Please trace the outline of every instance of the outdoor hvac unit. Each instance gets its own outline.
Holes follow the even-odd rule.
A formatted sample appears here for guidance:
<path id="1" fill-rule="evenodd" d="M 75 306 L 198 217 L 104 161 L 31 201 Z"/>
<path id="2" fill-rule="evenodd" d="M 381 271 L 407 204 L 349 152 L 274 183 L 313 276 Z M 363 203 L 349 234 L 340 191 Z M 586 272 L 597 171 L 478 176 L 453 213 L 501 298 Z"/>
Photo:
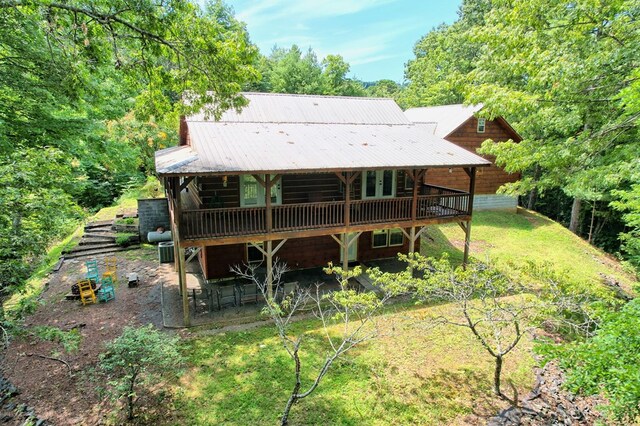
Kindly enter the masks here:
<path id="1" fill-rule="evenodd" d="M 162 263 L 168 263 L 174 261 L 174 242 L 161 242 L 158 244 L 158 248 L 159 262 Z"/>

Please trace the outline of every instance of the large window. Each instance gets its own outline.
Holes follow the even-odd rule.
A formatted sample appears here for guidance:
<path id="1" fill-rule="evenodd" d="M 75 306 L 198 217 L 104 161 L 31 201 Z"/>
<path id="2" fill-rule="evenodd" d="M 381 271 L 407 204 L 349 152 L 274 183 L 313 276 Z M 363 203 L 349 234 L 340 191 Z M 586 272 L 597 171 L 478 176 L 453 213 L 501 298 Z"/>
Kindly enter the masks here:
<path id="1" fill-rule="evenodd" d="M 392 228 L 394 229 L 378 230 L 372 232 L 372 248 L 380 248 L 396 246 L 402 246 L 404 242 L 404 234 L 400 228 Z"/>
<path id="2" fill-rule="evenodd" d="M 251 175 L 242 175 L 240 178 L 240 194 L 241 206 L 245 207 L 258 206 L 265 206 L 265 188 Z M 281 204 L 282 194 L 280 179 L 279 181 L 274 182 L 271 188 L 271 204 Z M 264 179 L 264 175 L 260 176 Z"/>

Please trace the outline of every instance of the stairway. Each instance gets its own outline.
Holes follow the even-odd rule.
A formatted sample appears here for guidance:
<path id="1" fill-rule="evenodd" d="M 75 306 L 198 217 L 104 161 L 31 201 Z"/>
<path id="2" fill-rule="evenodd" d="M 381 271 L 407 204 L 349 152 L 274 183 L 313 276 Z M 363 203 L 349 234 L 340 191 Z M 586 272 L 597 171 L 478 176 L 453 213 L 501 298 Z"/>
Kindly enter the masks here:
<path id="1" fill-rule="evenodd" d="M 106 221 L 99 221 L 87 223 L 84 228 L 84 233 L 81 240 L 77 246 L 70 250 L 62 253 L 65 259 L 69 259 L 90 256 L 96 256 L 104 254 L 135 249 L 140 248 L 139 243 L 135 243 L 131 244 L 126 247 L 120 245 L 116 243 L 116 233 L 113 229 L 114 220 L 108 220 Z"/>

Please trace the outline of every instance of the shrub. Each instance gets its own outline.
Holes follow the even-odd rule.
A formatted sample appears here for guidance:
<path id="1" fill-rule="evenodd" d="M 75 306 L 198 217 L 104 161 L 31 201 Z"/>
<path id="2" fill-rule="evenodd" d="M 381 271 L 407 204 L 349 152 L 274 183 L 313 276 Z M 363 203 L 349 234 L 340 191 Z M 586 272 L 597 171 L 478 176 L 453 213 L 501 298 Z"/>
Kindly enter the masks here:
<path id="1" fill-rule="evenodd" d="M 183 358 L 177 348 L 178 338 L 168 336 L 160 332 L 151 325 L 138 328 L 132 327 L 125 327 L 122 334 L 107 345 L 106 352 L 100 355 L 100 369 L 107 378 L 108 384 L 107 393 L 114 400 L 126 399 L 127 418 L 131 420 L 134 416 L 134 407 L 138 399 L 138 389 L 152 386 L 159 383 L 166 374 L 175 372 L 183 362 Z"/>
<path id="2" fill-rule="evenodd" d="M 558 357 L 561 367 L 567 372 L 566 387 L 573 392 L 591 395 L 603 392 L 610 402 L 610 406 L 604 408 L 611 418 L 623 422 L 633 422 L 640 414 L 640 319 L 640 298 L 627 303 L 619 312 L 609 314 L 591 339 L 562 346 L 540 345 L 539 350 L 547 360 Z"/>

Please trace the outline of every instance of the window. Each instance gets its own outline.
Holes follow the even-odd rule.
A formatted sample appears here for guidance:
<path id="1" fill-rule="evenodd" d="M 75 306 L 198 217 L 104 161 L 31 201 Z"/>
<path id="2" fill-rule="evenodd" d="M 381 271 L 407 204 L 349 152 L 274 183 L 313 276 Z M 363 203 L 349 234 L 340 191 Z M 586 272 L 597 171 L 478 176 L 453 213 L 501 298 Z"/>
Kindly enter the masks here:
<path id="1" fill-rule="evenodd" d="M 264 259 L 264 255 L 262 251 L 258 248 L 256 246 L 263 248 L 263 243 L 249 243 L 246 245 L 247 253 L 247 263 L 261 263 Z"/>
<path id="2" fill-rule="evenodd" d="M 265 188 L 251 175 L 240 175 L 240 201 L 242 207 L 263 206 L 265 205 Z M 279 181 L 273 183 L 271 189 L 271 201 L 273 205 L 281 204 L 282 194 L 280 179 Z M 260 176 L 264 179 L 264 175 Z"/>
<path id="3" fill-rule="evenodd" d="M 401 229 L 399 228 L 393 228 L 395 229 L 390 229 L 388 230 L 389 236 L 389 246 L 402 246 L 404 242 L 404 235 Z"/>
<path id="4" fill-rule="evenodd" d="M 402 246 L 404 242 L 404 234 L 400 228 L 396 228 L 392 229 L 382 230 L 377 230 L 372 232 L 372 248 L 380 248 L 396 246 Z"/>
<path id="5" fill-rule="evenodd" d="M 486 119 L 484 118 L 479 118 L 477 121 L 477 132 L 479 133 L 483 133 L 485 132 L 486 124 Z"/>
<path id="6" fill-rule="evenodd" d="M 404 189 L 407 190 L 413 190 L 413 180 L 409 175 L 409 174 L 405 172 L 404 177 Z"/>
<path id="7" fill-rule="evenodd" d="M 374 248 L 378 248 L 387 247 L 387 243 L 388 235 L 387 230 L 378 230 L 372 232 L 372 247 Z"/>

